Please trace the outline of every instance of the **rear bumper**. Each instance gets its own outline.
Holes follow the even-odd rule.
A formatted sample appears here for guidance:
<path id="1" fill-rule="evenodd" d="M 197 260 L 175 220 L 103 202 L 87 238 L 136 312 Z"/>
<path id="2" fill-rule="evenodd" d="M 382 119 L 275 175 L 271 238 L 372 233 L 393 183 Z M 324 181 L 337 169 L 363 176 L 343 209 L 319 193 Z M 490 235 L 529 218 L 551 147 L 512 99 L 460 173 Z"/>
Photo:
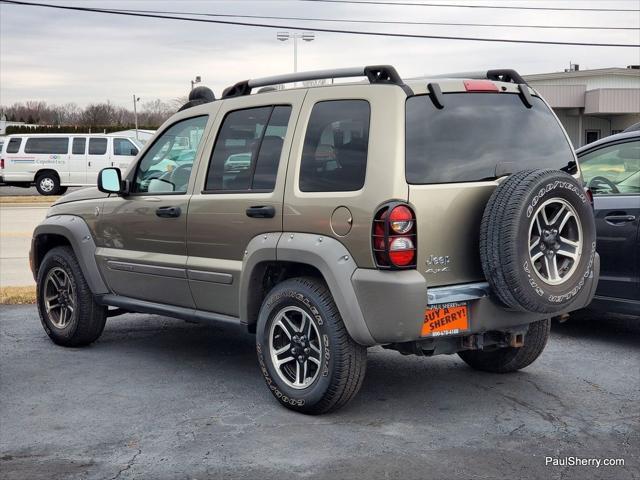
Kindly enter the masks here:
<path id="1" fill-rule="evenodd" d="M 549 318 L 548 314 L 525 313 L 507 309 L 493 297 L 488 283 L 484 282 L 433 288 L 427 288 L 425 278 L 417 270 L 393 272 L 365 269 L 356 269 L 351 279 L 358 302 L 368 329 L 376 343 L 382 344 L 407 342 L 425 339 L 421 335 L 425 309 L 431 305 L 456 302 L 467 302 L 469 310 L 469 323 L 470 329 L 456 336 L 465 336 L 493 331 L 507 331 L 542 319 Z M 575 302 L 562 314 L 582 308 L 590 304 L 594 296 L 599 276 L 600 262 L 597 253 L 594 260 L 593 274 L 588 280 Z"/>

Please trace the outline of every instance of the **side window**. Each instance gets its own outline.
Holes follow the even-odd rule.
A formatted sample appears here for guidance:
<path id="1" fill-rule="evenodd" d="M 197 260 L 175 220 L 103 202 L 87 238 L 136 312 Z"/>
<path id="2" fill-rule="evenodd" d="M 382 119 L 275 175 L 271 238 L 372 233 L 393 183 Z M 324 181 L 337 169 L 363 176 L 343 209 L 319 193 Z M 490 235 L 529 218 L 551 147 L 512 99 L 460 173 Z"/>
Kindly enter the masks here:
<path id="1" fill-rule="evenodd" d="M 300 191 L 307 192 L 355 191 L 363 187 L 365 179 L 369 136 L 370 106 L 366 100 L 335 100 L 319 102 L 313 107 L 305 137 L 302 155 L 300 177 Z"/>
<path id="2" fill-rule="evenodd" d="M 77 155 L 81 155 L 85 154 L 86 148 L 86 138 L 75 138 L 73 139 L 72 148 L 72 154 Z"/>
<path id="3" fill-rule="evenodd" d="M 596 195 L 636 194 L 640 194 L 640 141 L 633 141 L 614 145 L 608 146 L 592 152 L 580 157 L 579 161 L 585 183 L 592 191 Z"/>
<path id="4" fill-rule="evenodd" d="M 129 156 L 134 156 L 138 154 L 138 150 L 133 143 L 126 139 L 114 138 L 113 143 L 114 141 L 114 155 Z"/>
<path id="5" fill-rule="evenodd" d="M 89 138 L 89 144 L 88 155 L 102 155 L 106 154 L 108 140 L 105 138 Z"/>
<path id="6" fill-rule="evenodd" d="M 25 153 L 40 154 L 68 154 L 69 138 L 67 137 L 34 137 L 27 140 L 24 151 Z"/>
<path id="7" fill-rule="evenodd" d="M 22 142 L 22 138 L 11 138 L 6 148 L 6 153 L 18 153 Z"/>
<path id="8" fill-rule="evenodd" d="M 132 191 L 140 193 L 185 193 L 187 189 L 198 146 L 201 140 L 209 117 L 205 115 L 182 120 L 174 124 L 166 130 L 157 138 L 138 163 Z"/>
<path id="9" fill-rule="evenodd" d="M 220 128 L 212 154 L 204 191 L 272 191 L 275 186 L 278 167 L 291 111 L 291 106 L 268 106 L 234 111 L 227 114 Z"/>

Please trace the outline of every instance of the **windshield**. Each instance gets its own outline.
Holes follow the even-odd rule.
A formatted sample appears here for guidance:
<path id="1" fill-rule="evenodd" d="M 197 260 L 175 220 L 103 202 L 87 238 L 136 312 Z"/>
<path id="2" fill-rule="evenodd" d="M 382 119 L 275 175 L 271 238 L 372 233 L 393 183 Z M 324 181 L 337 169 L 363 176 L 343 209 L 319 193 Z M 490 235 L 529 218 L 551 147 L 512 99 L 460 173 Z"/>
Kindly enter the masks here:
<path id="1" fill-rule="evenodd" d="M 497 177 L 530 168 L 542 169 L 549 168 L 575 172 L 575 161 L 572 149 L 561 127 L 549 109 L 539 97 L 532 97 L 533 105 L 531 109 L 527 109 L 517 94 L 478 93 L 452 93 L 444 95 L 444 108 L 438 111 L 428 95 L 409 97 L 406 104 L 406 179 L 409 184 L 421 184 L 467 182 L 493 179 Z"/>

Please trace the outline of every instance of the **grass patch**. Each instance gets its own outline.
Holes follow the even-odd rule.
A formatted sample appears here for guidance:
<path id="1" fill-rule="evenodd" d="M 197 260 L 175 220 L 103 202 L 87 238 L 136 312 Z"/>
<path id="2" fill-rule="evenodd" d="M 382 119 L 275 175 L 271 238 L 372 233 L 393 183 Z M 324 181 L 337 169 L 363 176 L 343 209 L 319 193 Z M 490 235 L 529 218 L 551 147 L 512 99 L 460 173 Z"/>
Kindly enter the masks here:
<path id="1" fill-rule="evenodd" d="M 9 203 L 37 203 L 50 204 L 60 198 L 60 196 L 41 196 L 0 196 L 0 204 Z"/>
<path id="2" fill-rule="evenodd" d="M 13 304 L 32 304 L 36 303 L 36 287 L 34 286 L 17 286 L 0 287 L 0 304 L 4 305 Z"/>

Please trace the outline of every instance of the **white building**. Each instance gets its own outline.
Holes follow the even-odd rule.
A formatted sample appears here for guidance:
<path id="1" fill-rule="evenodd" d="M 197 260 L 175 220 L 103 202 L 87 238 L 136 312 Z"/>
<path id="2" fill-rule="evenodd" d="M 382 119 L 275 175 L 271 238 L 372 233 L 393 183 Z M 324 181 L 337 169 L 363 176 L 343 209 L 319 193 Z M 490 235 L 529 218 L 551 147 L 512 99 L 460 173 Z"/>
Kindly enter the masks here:
<path id="1" fill-rule="evenodd" d="M 630 66 L 626 68 L 613 68 L 582 70 L 576 65 L 574 69 L 562 72 L 528 75 L 524 76 L 529 85 L 540 93 L 549 103 L 563 124 L 576 148 L 612 134 L 618 133 L 634 123 L 640 122 L 640 66 Z"/>

